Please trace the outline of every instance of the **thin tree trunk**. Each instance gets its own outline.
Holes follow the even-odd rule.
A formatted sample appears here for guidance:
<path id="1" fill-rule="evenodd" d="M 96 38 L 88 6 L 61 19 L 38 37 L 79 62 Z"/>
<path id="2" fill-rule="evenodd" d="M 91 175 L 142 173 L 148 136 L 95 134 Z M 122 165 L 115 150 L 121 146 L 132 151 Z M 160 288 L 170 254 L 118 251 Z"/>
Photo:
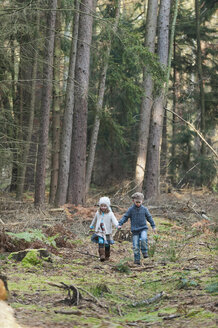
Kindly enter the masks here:
<path id="1" fill-rule="evenodd" d="M 20 49 L 19 58 L 20 56 L 19 65 L 18 78 L 17 87 L 17 91 L 13 109 L 14 113 L 15 128 L 13 132 L 15 141 L 13 144 L 13 157 L 12 176 L 10 188 L 10 191 L 16 191 L 19 183 L 19 169 L 21 165 L 21 158 L 22 160 L 21 152 L 22 154 L 23 137 L 22 133 L 23 129 L 23 120 L 24 104 L 24 100 L 27 101 L 24 96 L 25 83 L 24 81 L 30 79 L 26 71 L 27 63 L 25 60 L 26 56 L 23 44 L 21 43 L 30 42 L 28 35 L 22 35 L 20 38 Z"/>
<path id="2" fill-rule="evenodd" d="M 158 196 L 160 191 L 159 187 L 160 171 L 160 153 L 162 132 L 163 124 L 164 106 L 165 86 L 163 86 L 158 95 L 155 99 L 153 107 L 153 111 L 152 115 L 149 139 L 148 156 L 146 177 L 145 186 L 145 195 L 146 199 L 153 197 Z M 168 59 L 169 37 L 169 28 L 170 6 L 170 0 L 161 0 L 160 6 L 159 17 L 158 50 L 159 60 L 166 71 Z"/>
<path id="3" fill-rule="evenodd" d="M 61 13 L 59 10 L 56 15 L 55 41 L 54 46 L 54 70 L 53 72 L 54 76 L 53 99 L 53 104 L 52 109 L 53 107 L 52 120 L 52 140 L 51 163 L 51 173 L 50 186 L 49 203 L 54 203 L 55 196 L 57 188 L 58 178 L 59 163 L 60 145 L 61 118 L 60 99 L 61 95 L 60 94 L 60 70 L 61 48 L 61 41 L 60 37 L 61 29 Z M 59 9 L 61 5 L 61 0 L 58 0 L 57 3 Z"/>
<path id="4" fill-rule="evenodd" d="M 146 164 L 147 151 L 149 132 L 151 109 L 153 103 L 153 99 L 152 95 L 153 91 L 153 82 L 151 73 L 149 71 L 149 67 L 143 67 L 143 77 L 144 95 L 142 99 L 139 132 L 138 150 L 136 167 L 135 176 L 135 181 L 137 190 L 141 191 L 144 179 L 145 170 Z M 149 0 L 147 13 L 146 24 L 146 32 L 145 45 L 152 54 L 155 50 L 155 42 L 157 22 L 158 0 Z"/>
<path id="5" fill-rule="evenodd" d="M 48 143 L 49 121 L 49 116 L 51 104 L 52 94 L 53 63 L 54 40 L 55 32 L 55 24 L 56 16 L 57 0 L 49 0 L 49 8 L 47 28 L 47 36 L 45 46 L 45 58 L 43 79 L 44 85 L 42 97 L 42 102 L 41 117 L 42 121 L 41 125 L 41 129 L 39 137 L 39 141 L 37 161 L 36 169 L 35 192 L 35 206 L 39 206 L 43 205 L 45 198 L 45 187 L 46 165 Z"/>
<path id="6" fill-rule="evenodd" d="M 76 82 L 74 110 L 73 127 L 72 145 L 70 169 L 68 195 L 68 201 L 77 205 L 85 203 L 85 182 L 86 160 L 87 123 L 88 103 L 89 70 L 90 62 L 90 48 L 92 39 L 93 11 L 92 13 L 93 5 L 93 0 L 82 0 L 80 6 L 79 33 L 78 37 L 77 54 L 75 70 L 75 80 Z"/>
<path id="7" fill-rule="evenodd" d="M 199 92 L 200 94 L 199 101 L 201 113 L 201 132 L 204 136 L 205 134 L 205 102 L 204 87 L 203 80 L 202 59 L 201 41 L 200 28 L 200 7 L 199 0 L 195 0 L 195 4 L 196 24 L 196 29 L 197 49 L 197 70 L 198 74 Z M 202 141 L 201 146 L 201 155 L 203 156 L 205 153 L 205 145 Z M 202 162 L 201 167 L 201 178 L 203 175 L 204 167 Z M 203 181 L 200 182 L 203 183 Z"/>
<path id="8" fill-rule="evenodd" d="M 30 103 L 29 117 L 28 124 L 27 138 L 26 138 L 22 155 L 22 165 L 20 165 L 19 170 L 19 180 L 17 186 L 16 197 L 18 200 L 22 199 L 24 188 L 25 177 L 27 165 L 27 160 L 29 152 L 32 135 L 33 127 L 34 116 L 35 106 L 35 100 L 36 94 L 35 96 L 36 82 L 37 73 L 38 53 L 38 49 L 37 45 L 38 45 L 37 39 L 39 34 L 39 11 L 37 11 L 36 21 L 36 25 L 35 38 L 36 39 L 35 50 L 33 59 L 32 78 L 31 92 Z"/>
<path id="9" fill-rule="evenodd" d="M 177 83 L 178 77 L 177 79 L 178 74 L 176 70 L 176 66 L 174 64 L 173 73 L 173 104 L 172 123 L 172 135 L 171 140 L 172 138 L 171 154 L 171 158 L 170 173 L 170 177 L 172 185 L 174 185 L 176 180 L 175 160 L 176 150 L 176 145 L 174 141 L 175 140 L 176 132 L 176 117 L 175 113 L 177 113 L 178 92 L 178 87 Z M 174 40 L 174 61 L 176 64 L 176 43 Z"/>
<path id="10" fill-rule="evenodd" d="M 60 152 L 59 172 L 58 177 L 58 183 L 57 190 L 55 198 L 55 205 L 58 206 L 62 205 L 66 202 L 68 183 L 69 175 L 70 157 L 72 134 L 73 119 L 74 101 L 74 85 L 75 71 L 75 67 L 77 48 L 78 33 L 79 23 L 79 7 L 80 3 L 79 0 L 76 0 L 75 4 L 74 19 L 72 34 L 72 39 L 70 57 L 70 62 L 68 76 L 66 95 L 66 107 L 65 107 L 63 124 L 61 145 Z"/>
<path id="11" fill-rule="evenodd" d="M 100 125 L 100 115 L 99 115 L 102 110 L 105 90 L 106 77 L 107 75 L 108 63 L 111 50 L 111 44 L 113 35 L 112 35 L 110 39 L 111 40 L 108 40 L 107 48 L 105 58 L 104 65 L 102 69 L 99 85 L 98 98 L 96 108 L 96 113 L 91 137 L 89 154 L 87 163 L 86 182 L 86 193 L 88 193 L 91 181 L 91 178 L 93 167 L 97 142 L 99 129 Z M 121 0 L 118 0 L 116 4 L 115 18 L 115 22 L 111 33 L 115 34 L 117 30 L 119 20 L 120 12 L 120 4 Z"/>

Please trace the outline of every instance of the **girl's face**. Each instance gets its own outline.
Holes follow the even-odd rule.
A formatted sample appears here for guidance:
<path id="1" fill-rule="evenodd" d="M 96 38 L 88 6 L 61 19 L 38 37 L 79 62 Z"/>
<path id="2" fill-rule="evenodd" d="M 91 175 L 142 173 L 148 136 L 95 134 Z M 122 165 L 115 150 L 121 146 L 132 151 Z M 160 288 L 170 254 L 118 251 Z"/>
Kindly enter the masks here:
<path id="1" fill-rule="evenodd" d="M 100 207 L 101 211 L 103 212 L 107 211 L 108 208 L 106 204 L 101 204 Z"/>
<path id="2" fill-rule="evenodd" d="M 142 205 L 142 201 L 134 199 L 134 204 L 138 207 L 140 207 Z"/>

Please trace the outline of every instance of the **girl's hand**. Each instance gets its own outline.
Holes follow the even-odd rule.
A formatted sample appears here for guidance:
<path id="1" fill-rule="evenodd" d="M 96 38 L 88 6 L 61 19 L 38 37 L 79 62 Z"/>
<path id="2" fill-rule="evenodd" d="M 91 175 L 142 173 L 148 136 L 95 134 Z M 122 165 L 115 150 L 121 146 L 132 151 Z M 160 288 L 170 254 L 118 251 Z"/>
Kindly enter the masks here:
<path id="1" fill-rule="evenodd" d="M 118 225 L 117 228 L 119 231 L 121 228 L 121 226 Z"/>

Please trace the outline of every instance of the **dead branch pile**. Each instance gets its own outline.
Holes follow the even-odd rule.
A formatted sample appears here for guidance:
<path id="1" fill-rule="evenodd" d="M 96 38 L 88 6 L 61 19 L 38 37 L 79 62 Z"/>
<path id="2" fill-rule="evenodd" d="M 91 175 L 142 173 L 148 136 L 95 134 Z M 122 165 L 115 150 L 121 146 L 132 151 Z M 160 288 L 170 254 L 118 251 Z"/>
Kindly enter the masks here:
<path id="1" fill-rule="evenodd" d="M 74 234 L 69 230 L 65 228 L 64 227 L 62 224 L 56 224 L 56 225 L 49 227 L 45 230 L 45 234 L 50 237 L 57 236 L 55 239 L 56 245 L 58 247 L 63 248 L 61 247 L 73 248 L 74 246 L 70 241 L 74 240 L 75 238 L 75 234 Z"/>

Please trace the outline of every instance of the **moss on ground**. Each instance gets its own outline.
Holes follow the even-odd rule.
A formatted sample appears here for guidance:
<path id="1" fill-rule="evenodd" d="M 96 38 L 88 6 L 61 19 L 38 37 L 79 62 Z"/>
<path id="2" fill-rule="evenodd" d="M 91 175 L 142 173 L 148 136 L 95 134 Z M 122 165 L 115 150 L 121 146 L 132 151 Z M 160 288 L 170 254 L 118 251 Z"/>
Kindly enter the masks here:
<path id="1" fill-rule="evenodd" d="M 75 248 L 68 250 L 64 250 L 50 263 L 43 262 L 38 265 L 34 264 L 29 267 L 25 267 L 20 263 L 10 261 L 4 256 L 0 257 L 1 267 L 8 278 L 8 283 L 11 296 L 9 302 L 16 311 L 18 321 L 29 326 L 36 321 L 41 328 L 62 327 L 102 327 L 119 328 L 132 326 L 145 327 L 151 323 L 156 327 L 166 327 L 178 328 L 182 327 L 197 328 L 211 328 L 215 327 L 216 315 L 215 315 L 217 291 L 217 276 L 215 272 L 216 254 L 214 250 L 214 235 L 202 233 L 195 235 L 195 231 L 181 226 L 177 228 L 173 222 L 158 218 L 157 223 L 159 233 L 157 238 L 149 232 L 149 244 L 153 246 L 152 255 L 148 259 L 142 260 L 142 267 L 133 266 L 132 243 L 126 241 L 118 243 L 111 247 L 111 258 L 109 262 L 101 263 L 96 256 L 97 252 L 96 245 L 91 245 L 89 236 L 84 236 L 83 243 L 79 237 L 73 241 Z M 64 299 L 68 297 L 67 291 L 48 283 L 63 284 L 76 286 L 83 297 L 79 306 L 70 306 L 63 303 Z M 164 292 L 163 296 L 150 304 L 145 303 L 139 306 L 133 306 L 137 302 L 142 302 L 152 298 L 160 292 Z M 70 315 L 55 313 L 55 311 L 79 311 Z M 172 315 L 176 315 L 175 319 L 169 320 L 163 318 Z M 87 251 L 93 256 L 85 255 Z M 25 312 L 25 317 L 21 314 Z"/>

